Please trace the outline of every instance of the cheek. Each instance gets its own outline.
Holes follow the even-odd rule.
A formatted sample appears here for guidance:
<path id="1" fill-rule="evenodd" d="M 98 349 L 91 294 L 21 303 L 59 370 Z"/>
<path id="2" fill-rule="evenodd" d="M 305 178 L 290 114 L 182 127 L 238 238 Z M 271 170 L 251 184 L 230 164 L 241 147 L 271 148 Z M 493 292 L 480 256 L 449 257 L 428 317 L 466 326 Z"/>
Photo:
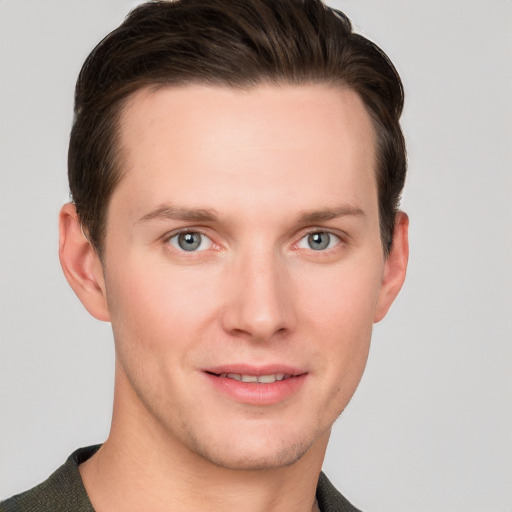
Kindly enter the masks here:
<path id="1" fill-rule="evenodd" d="M 181 342 L 194 337 L 194 331 L 214 316 L 213 307 L 217 302 L 214 295 L 216 287 L 212 285 L 212 276 L 206 276 L 198 271 L 192 272 L 188 269 L 178 269 L 159 263 L 139 265 L 135 263 L 126 262 L 109 272 L 106 282 L 108 305 L 117 342 L 136 343 L 140 349 L 158 350 L 159 345 L 162 349 L 171 344 L 176 348 Z"/>
<path id="2" fill-rule="evenodd" d="M 309 316 L 318 320 L 317 327 L 323 326 L 327 329 L 340 330 L 347 332 L 357 332 L 363 326 L 372 324 L 381 284 L 381 266 L 377 263 L 363 265 L 355 263 L 341 265 L 336 268 L 328 268 L 321 272 L 317 269 L 311 272 L 303 272 L 297 288 L 298 296 L 300 296 L 301 307 Z"/>
<path id="3" fill-rule="evenodd" d="M 119 270 L 112 269 L 106 280 L 108 301 L 118 361 L 123 373 L 146 405 L 162 403 L 168 406 L 177 407 L 175 394 L 163 391 L 169 389 L 169 386 L 178 388 L 180 383 L 175 380 L 180 373 L 172 370 L 187 368 L 190 352 L 199 341 L 198 328 L 198 318 L 201 314 L 195 306 L 198 302 L 196 286 L 187 286 L 187 281 L 183 282 L 178 272 L 172 275 L 157 265 L 141 266 L 132 264 L 119 266 Z"/>
<path id="4" fill-rule="evenodd" d="M 380 286 L 380 266 L 376 265 L 349 265 L 320 279 L 318 271 L 308 284 L 309 293 L 303 297 L 303 310 L 309 321 L 309 335 L 314 340 L 312 358 L 318 362 L 319 372 L 325 376 L 326 385 L 330 386 L 330 398 L 338 409 L 342 409 L 354 392 L 363 372 L 368 354 L 373 324 L 373 319 Z"/>

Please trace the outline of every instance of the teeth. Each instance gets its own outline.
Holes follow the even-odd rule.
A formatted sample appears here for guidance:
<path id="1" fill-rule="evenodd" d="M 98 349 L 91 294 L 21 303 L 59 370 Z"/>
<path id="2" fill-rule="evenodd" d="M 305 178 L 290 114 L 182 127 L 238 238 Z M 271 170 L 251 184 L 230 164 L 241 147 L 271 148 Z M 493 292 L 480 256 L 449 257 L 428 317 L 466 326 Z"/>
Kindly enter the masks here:
<path id="1" fill-rule="evenodd" d="M 247 383 L 272 383 L 276 381 L 281 381 L 291 376 L 281 373 L 267 375 L 258 376 L 241 374 L 229 373 L 221 373 L 219 377 L 229 378 L 234 380 L 241 381 Z"/>
<path id="2" fill-rule="evenodd" d="M 265 376 L 261 376 L 258 378 L 258 382 L 263 383 L 271 383 L 276 381 L 277 380 L 275 375 L 263 375 Z"/>

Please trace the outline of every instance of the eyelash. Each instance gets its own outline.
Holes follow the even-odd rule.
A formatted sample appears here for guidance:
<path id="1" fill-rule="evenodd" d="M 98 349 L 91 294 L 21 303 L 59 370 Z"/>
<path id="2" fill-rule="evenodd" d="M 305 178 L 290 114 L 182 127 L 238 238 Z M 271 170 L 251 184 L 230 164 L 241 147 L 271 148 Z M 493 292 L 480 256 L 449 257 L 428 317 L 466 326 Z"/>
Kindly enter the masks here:
<path id="1" fill-rule="evenodd" d="M 308 245 L 310 241 L 310 237 L 314 237 L 316 235 L 327 235 L 328 238 L 326 247 L 315 249 L 310 246 L 309 249 L 315 252 L 325 252 L 334 248 L 342 243 L 342 240 L 340 236 L 330 231 L 320 229 L 309 232 L 302 237 L 300 239 L 295 245 L 300 248 L 300 243 L 305 240 Z M 334 239 L 335 243 L 332 247 L 331 243 Z M 308 249 L 308 246 L 303 248 Z"/>
<path id="2" fill-rule="evenodd" d="M 194 253 L 201 252 L 205 250 L 210 248 L 215 245 L 211 238 L 207 235 L 201 231 L 196 229 L 185 229 L 178 232 L 176 232 L 165 238 L 166 243 L 170 245 L 175 249 L 180 252 L 187 253 Z M 201 246 L 206 240 L 209 241 L 209 245 L 206 249 L 196 250 L 195 248 L 190 251 L 179 246 L 178 243 L 179 237 L 183 235 L 200 235 L 201 239 Z M 176 246 L 171 242 L 176 239 Z M 191 242 L 191 246 L 193 245 Z"/>
<path id="3" fill-rule="evenodd" d="M 209 236 L 199 229 L 195 228 L 188 228 L 171 234 L 165 237 L 165 242 L 171 246 L 175 250 L 182 253 L 196 254 L 212 248 L 218 247 Z M 344 243 L 344 239 L 339 235 L 328 230 L 322 229 L 315 229 L 308 232 L 301 236 L 299 240 L 293 244 L 293 249 L 306 249 L 318 254 L 333 250 L 338 246 Z M 187 250 L 180 246 L 178 241 L 180 236 L 185 235 L 200 235 L 201 241 L 199 247 L 206 241 L 209 241 L 208 247 L 198 250 L 193 247 L 193 243 L 190 244 L 192 250 Z M 304 240 L 307 245 L 310 242 L 309 237 L 313 237 L 316 235 L 327 235 L 329 238 L 327 246 L 319 249 L 315 249 L 311 247 L 301 247 L 300 245 Z M 335 244 L 331 245 L 334 238 Z"/>

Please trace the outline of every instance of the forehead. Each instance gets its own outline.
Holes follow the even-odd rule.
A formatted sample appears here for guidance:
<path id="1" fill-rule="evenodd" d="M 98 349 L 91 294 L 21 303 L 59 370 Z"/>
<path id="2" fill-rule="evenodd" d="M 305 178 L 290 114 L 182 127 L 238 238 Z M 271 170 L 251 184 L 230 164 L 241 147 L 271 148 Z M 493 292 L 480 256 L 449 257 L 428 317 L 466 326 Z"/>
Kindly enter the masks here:
<path id="1" fill-rule="evenodd" d="M 352 90 L 322 85 L 286 86 L 262 85 L 243 90 L 211 86 L 190 85 L 139 91 L 128 101 L 121 118 L 120 137 L 124 176 L 113 196 L 121 195 L 131 203 L 134 214 L 163 202 L 180 200 L 193 207 L 234 208 L 240 203 L 271 208 L 289 203 L 289 198 L 296 197 L 296 208 L 314 208 L 321 199 L 326 202 L 373 203 L 359 206 L 376 207 L 375 146 L 371 120 L 359 96 Z"/>

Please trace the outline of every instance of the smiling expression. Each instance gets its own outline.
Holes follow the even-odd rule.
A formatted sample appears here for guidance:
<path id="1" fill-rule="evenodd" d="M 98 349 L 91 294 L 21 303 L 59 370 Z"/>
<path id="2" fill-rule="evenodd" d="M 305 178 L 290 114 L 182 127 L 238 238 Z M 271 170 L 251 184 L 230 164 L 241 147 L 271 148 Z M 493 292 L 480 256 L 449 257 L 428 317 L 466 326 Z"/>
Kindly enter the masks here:
<path id="1" fill-rule="evenodd" d="M 291 464 L 308 451 L 324 451 L 331 426 L 355 392 L 366 362 L 373 323 L 384 315 L 394 297 L 382 292 L 386 265 L 380 238 L 373 130 L 370 119 L 358 95 L 349 90 L 325 86 L 259 86 L 245 90 L 190 85 L 138 91 L 129 101 L 122 117 L 120 138 L 125 172 L 109 204 L 103 264 L 105 292 L 116 343 L 116 400 L 145 418 L 140 432 L 158 432 L 167 442 L 226 468 L 263 468 Z"/>

